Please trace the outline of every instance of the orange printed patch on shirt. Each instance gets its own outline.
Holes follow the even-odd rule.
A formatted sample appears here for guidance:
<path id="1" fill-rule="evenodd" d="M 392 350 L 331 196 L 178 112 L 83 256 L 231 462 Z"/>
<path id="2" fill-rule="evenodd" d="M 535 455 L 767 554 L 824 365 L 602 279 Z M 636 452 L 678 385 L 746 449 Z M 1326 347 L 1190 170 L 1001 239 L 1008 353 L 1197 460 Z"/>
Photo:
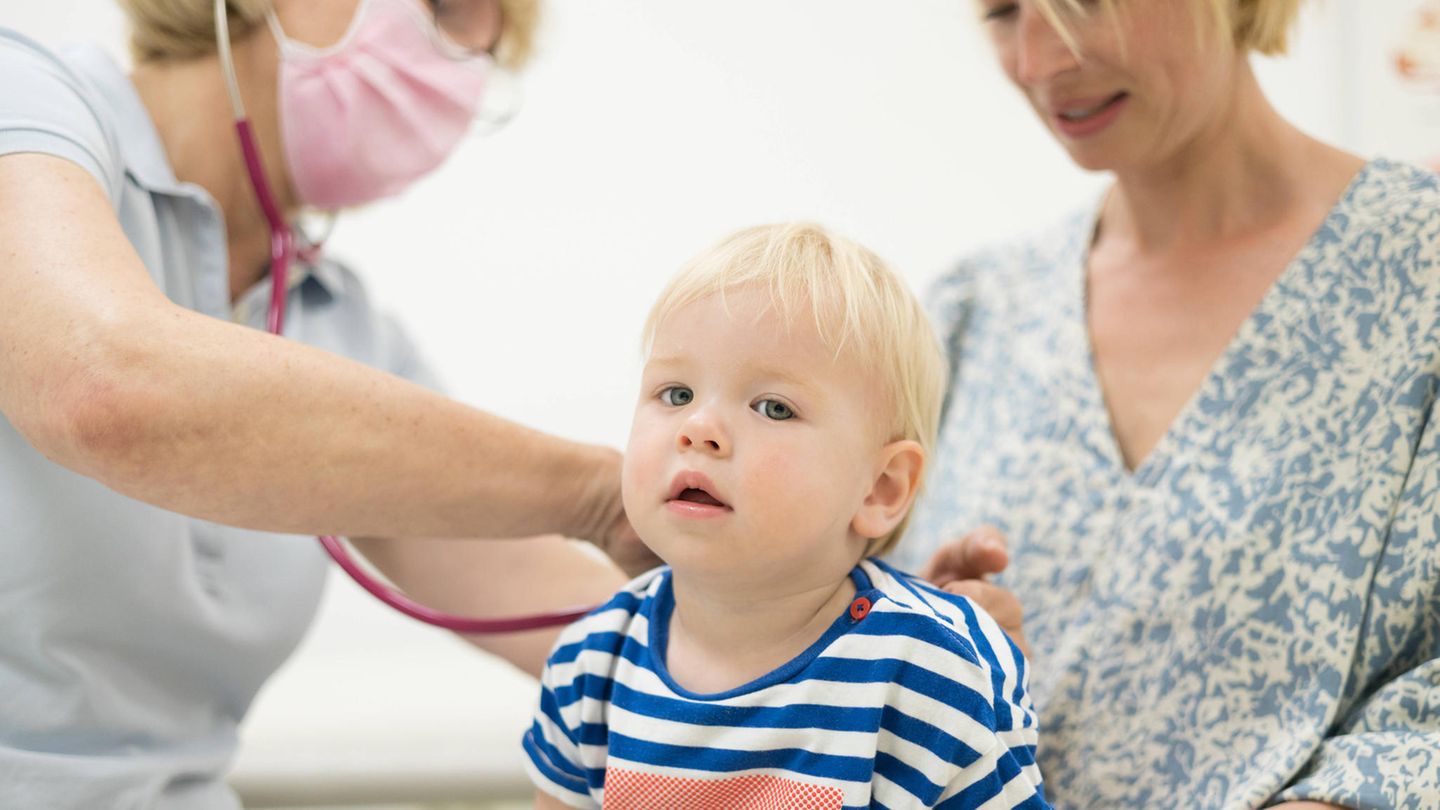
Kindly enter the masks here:
<path id="1" fill-rule="evenodd" d="M 843 804 L 843 792 L 839 788 L 805 783 L 770 775 L 751 775 L 720 779 L 698 779 L 607 768 L 604 786 L 604 810 L 839 810 Z"/>

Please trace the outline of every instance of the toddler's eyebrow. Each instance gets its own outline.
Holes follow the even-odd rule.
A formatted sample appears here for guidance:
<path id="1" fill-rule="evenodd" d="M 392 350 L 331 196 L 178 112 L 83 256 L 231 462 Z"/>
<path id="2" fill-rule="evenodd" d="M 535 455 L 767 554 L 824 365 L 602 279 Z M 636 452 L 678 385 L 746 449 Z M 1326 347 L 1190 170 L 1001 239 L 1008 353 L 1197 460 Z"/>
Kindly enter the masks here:
<path id="1" fill-rule="evenodd" d="M 810 394 L 820 394 L 823 390 L 812 379 L 800 376 L 784 368 L 764 366 L 756 369 L 752 372 L 754 377 L 768 381 L 773 381 L 804 390 Z M 689 359 L 680 355 L 652 356 L 645 364 L 644 368 L 647 373 L 657 369 L 662 370 L 685 366 Z"/>
<path id="2" fill-rule="evenodd" d="M 654 369 L 659 368 L 664 369 L 677 367 L 685 365 L 685 358 L 674 355 L 667 355 L 665 356 L 652 356 L 646 360 L 643 366 L 643 370 L 647 373 Z"/>
<path id="3" fill-rule="evenodd" d="M 813 392 L 820 390 L 812 379 L 800 377 L 784 369 L 763 367 L 757 370 L 757 376 L 767 380 L 773 380 Z"/>

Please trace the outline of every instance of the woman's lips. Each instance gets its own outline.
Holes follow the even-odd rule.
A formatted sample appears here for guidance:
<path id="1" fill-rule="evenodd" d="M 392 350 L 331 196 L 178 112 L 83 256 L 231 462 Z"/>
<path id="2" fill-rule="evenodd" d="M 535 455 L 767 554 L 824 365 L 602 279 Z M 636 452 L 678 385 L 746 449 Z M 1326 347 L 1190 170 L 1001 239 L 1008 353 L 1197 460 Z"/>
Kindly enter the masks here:
<path id="1" fill-rule="evenodd" d="M 1089 100 L 1083 99 L 1064 102 L 1052 108 L 1051 116 L 1057 130 L 1068 137 L 1075 138 L 1084 138 L 1100 132 L 1109 127 L 1119 116 L 1127 104 L 1129 97 L 1127 93 L 1121 92 L 1107 98 Z"/>

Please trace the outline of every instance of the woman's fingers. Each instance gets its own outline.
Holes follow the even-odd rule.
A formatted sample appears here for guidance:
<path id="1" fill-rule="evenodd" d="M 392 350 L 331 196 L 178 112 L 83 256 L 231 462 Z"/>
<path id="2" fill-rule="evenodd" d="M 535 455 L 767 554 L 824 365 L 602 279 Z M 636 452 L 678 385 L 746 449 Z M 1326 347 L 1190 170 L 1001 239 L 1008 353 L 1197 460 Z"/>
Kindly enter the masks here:
<path id="1" fill-rule="evenodd" d="M 940 587 L 957 580 L 983 579 L 987 575 L 1003 571 L 1008 564 L 1007 540 L 1003 532 L 992 526 L 985 525 L 971 531 L 957 540 L 942 545 L 920 570 L 920 576 Z"/>

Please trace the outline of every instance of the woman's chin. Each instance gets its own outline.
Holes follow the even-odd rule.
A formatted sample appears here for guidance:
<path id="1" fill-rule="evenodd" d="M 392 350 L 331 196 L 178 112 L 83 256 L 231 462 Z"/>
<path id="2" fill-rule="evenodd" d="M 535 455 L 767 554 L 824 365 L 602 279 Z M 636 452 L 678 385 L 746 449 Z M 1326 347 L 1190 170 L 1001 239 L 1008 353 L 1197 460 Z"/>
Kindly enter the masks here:
<path id="1" fill-rule="evenodd" d="M 1073 163 L 1078 167 L 1086 171 L 1093 172 L 1115 171 L 1125 162 L 1116 154 L 1114 149 L 1106 149 L 1098 148 L 1099 145 L 1090 143 L 1080 144 L 1067 143 L 1062 139 L 1061 144 Z"/>

